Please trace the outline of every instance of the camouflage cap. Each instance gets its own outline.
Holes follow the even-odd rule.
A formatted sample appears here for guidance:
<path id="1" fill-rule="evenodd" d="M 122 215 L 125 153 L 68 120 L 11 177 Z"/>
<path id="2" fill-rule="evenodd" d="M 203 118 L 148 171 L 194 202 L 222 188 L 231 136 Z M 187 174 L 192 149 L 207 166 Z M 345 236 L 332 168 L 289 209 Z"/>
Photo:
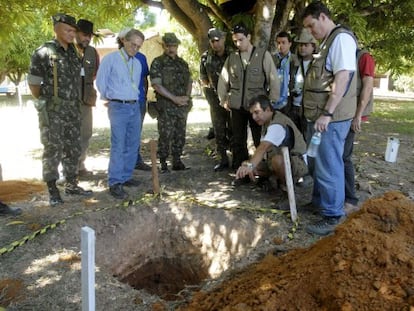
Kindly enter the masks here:
<path id="1" fill-rule="evenodd" d="M 226 34 L 226 32 L 219 30 L 221 29 L 215 28 L 210 28 L 208 32 L 208 38 L 211 40 L 218 40 L 225 36 Z"/>
<path id="2" fill-rule="evenodd" d="M 58 13 L 52 17 L 53 25 L 55 25 L 58 23 L 65 23 L 77 29 L 78 29 L 78 27 L 76 23 L 76 19 L 73 17 L 69 15 L 61 13 Z"/>
<path id="3" fill-rule="evenodd" d="M 163 37 L 162 36 L 162 41 L 167 45 L 177 45 L 181 43 L 181 41 L 176 37 L 175 33 L 165 33 Z"/>
<path id="4" fill-rule="evenodd" d="M 298 43 L 312 43 L 317 44 L 317 42 L 316 40 L 309 31 L 308 29 L 304 28 L 303 28 L 300 34 L 294 41 Z"/>

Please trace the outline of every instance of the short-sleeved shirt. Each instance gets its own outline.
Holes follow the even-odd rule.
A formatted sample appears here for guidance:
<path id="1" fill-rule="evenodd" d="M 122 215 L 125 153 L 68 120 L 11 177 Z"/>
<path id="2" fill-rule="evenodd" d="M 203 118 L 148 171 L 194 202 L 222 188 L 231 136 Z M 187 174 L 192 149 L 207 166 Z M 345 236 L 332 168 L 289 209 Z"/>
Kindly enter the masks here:
<path id="1" fill-rule="evenodd" d="M 364 53 L 359 59 L 358 68 L 361 79 L 362 78 L 366 76 L 374 77 L 375 75 L 375 62 L 372 56 L 368 53 Z"/>
<path id="2" fill-rule="evenodd" d="M 40 85 L 40 95 L 47 98 L 50 98 L 55 95 L 60 98 L 66 100 L 80 100 L 81 80 L 81 60 L 73 44 L 69 44 L 68 48 L 65 50 L 59 42 L 55 39 L 47 42 L 41 46 L 33 53 L 29 70 L 28 80 L 29 84 L 36 85 Z M 54 94 L 54 66 L 57 66 L 57 84 L 58 94 Z"/>
<path id="3" fill-rule="evenodd" d="M 328 55 L 326 61 L 326 69 L 334 74 L 342 70 L 346 70 L 352 72 L 356 72 L 356 48 L 357 50 L 355 39 L 350 35 L 346 33 L 340 33 L 335 37 L 329 50 Z"/>
<path id="4" fill-rule="evenodd" d="M 277 147 L 281 145 L 284 140 L 286 136 L 286 130 L 282 125 L 278 124 L 271 124 L 267 129 L 266 134 L 261 139 L 262 141 L 266 141 L 272 144 Z"/>

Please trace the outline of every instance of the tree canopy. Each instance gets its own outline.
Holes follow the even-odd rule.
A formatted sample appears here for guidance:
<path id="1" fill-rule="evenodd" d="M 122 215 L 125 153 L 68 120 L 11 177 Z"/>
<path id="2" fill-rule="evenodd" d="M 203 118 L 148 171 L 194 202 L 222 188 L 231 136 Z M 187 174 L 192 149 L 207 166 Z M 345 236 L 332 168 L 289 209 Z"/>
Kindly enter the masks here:
<path id="1" fill-rule="evenodd" d="M 47 39 L 52 38 L 51 16 L 58 12 L 64 12 L 79 18 L 85 18 L 94 21 L 96 28 L 121 28 L 138 24 L 134 19 L 138 9 L 143 8 L 156 7 L 167 11 L 193 38 L 199 53 L 203 52 L 208 46 L 207 32 L 209 28 L 216 26 L 228 31 L 235 23 L 242 21 L 253 29 L 253 40 L 256 45 L 274 49 L 274 39 L 277 33 L 284 30 L 297 34 L 301 27 L 301 12 L 309 1 L 301 0 L 139 0 L 122 0 L 118 1 L 108 0 L 92 0 L 81 2 L 73 0 L 65 0 L 52 2 L 43 0 L 30 0 L 14 1 L 0 0 L 3 13 L 0 22 L 0 38 L 3 43 L 0 47 L 0 81 L 6 73 L 10 76 L 27 70 L 31 54 L 35 48 Z M 386 0 L 326 0 L 325 2 L 330 9 L 336 22 L 349 26 L 356 34 L 361 45 L 369 49 L 376 59 L 380 71 L 384 72 L 389 70 L 393 73 L 407 73 L 413 71 L 414 65 L 412 61 L 414 52 L 411 40 L 414 36 L 414 19 L 412 13 L 414 9 L 414 1 Z M 139 26 L 145 25 L 145 21 L 140 21 Z"/>

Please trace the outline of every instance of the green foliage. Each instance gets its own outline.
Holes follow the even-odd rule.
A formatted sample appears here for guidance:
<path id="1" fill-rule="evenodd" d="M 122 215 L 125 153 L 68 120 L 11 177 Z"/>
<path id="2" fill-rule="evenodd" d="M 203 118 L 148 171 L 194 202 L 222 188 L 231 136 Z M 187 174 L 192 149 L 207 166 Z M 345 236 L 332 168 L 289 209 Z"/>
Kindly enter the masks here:
<path id="1" fill-rule="evenodd" d="M 394 78 L 394 86 L 397 91 L 404 92 L 414 92 L 414 75 L 400 75 Z"/>
<path id="2" fill-rule="evenodd" d="M 244 14 L 236 14 L 238 15 L 234 15 L 231 19 L 231 25 L 233 26 L 237 24 L 244 24 L 247 29 L 250 29 L 250 31 L 253 31 L 254 27 L 254 21 L 253 16 Z"/>
<path id="3" fill-rule="evenodd" d="M 143 8 L 138 8 L 138 9 L 135 15 L 135 19 L 136 27 L 142 30 L 155 26 L 156 22 L 156 16 L 154 13 L 150 12 L 148 7 L 141 7 Z"/>
<path id="4" fill-rule="evenodd" d="M 389 121 L 390 128 L 384 128 L 382 129 L 384 133 L 389 132 L 395 132 L 401 134 L 405 134 L 409 135 L 414 136 L 414 101 L 380 101 L 376 100 L 374 107 L 373 117 L 378 117 L 384 120 Z"/>

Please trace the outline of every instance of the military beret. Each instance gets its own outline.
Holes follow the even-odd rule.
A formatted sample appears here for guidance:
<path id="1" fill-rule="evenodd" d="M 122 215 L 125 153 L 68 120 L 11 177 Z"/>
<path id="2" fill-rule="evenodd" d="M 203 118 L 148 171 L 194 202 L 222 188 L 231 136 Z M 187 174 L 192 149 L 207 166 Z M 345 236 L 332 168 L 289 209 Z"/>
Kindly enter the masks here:
<path id="1" fill-rule="evenodd" d="M 176 37 L 175 33 L 165 33 L 163 37 L 162 36 L 162 40 L 165 44 L 170 45 L 177 45 L 181 43 L 181 41 Z"/>
<path id="2" fill-rule="evenodd" d="M 208 38 L 211 40 L 218 40 L 225 36 L 226 34 L 226 32 L 219 30 L 221 29 L 215 28 L 210 28 L 208 32 Z"/>
<path id="3" fill-rule="evenodd" d="M 73 17 L 69 15 L 61 13 L 58 13 L 52 17 L 53 23 L 53 25 L 56 25 L 58 23 L 65 23 L 77 29 L 78 29 L 78 27 L 76 23 L 76 19 Z"/>

